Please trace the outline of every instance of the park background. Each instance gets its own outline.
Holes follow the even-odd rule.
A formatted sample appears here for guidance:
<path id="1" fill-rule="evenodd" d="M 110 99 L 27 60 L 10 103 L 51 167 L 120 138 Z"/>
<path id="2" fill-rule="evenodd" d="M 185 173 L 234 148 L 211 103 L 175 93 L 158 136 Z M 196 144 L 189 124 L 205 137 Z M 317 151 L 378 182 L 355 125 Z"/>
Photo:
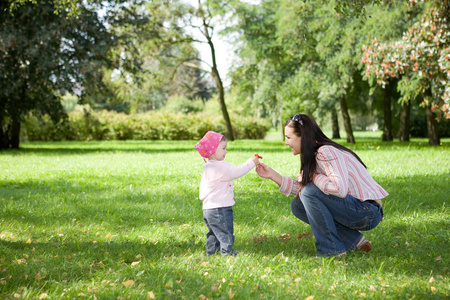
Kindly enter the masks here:
<path id="1" fill-rule="evenodd" d="M 386 298 L 403 299 L 444 299 L 449 297 L 449 154 L 450 136 L 449 105 L 450 39 L 448 1 L 289 1 L 61 1 L 35 2 L 24 0 L 2 1 L 0 36 L 0 297 L 7 299 L 63 298 L 122 299 L 292 298 L 323 299 Z M 289 199 L 281 195 L 274 186 L 251 173 L 235 182 L 236 201 L 235 216 L 237 258 L 225 259 L 204 256 L 204 227 L 197 193 L 203 162 L 193 146 L 209 129 L 223 133 L 230 139 L 227 160 L 236 165 L 257 153 L 281 174 L 296 177 L 300 163 L 283 144 L 283 121 L 298 112 L 312 115 L 331 138 L 359 153 L 374 177 L 391 195 L 385 200 L 386 217 L 381 226 L 365 234 L 375 247 L 371 253 L 352 253 L 342 258 L 314 258 L 314 240 L 307 226 L 294 218 L 289 209 Z M 233 51 L 228 57 L 217 57 L 218 35 Z M 226 75 L 217 64 L 225 59 L 229 67 Z M 210 55 L 207 60 L 198 45 L 204 44 Z"/>

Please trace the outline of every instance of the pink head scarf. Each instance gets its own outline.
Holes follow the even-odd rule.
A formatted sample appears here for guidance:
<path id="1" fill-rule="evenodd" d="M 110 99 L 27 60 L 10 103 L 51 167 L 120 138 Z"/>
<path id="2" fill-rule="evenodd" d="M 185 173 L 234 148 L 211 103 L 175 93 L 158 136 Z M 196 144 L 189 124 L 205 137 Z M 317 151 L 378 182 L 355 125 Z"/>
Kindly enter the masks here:
<path id="1" fill-rule="evenodd" d="M 216 150 L 223 136 L 223 135 L 212 131 L 208 131 L 205 135 L 195 146 L 199 153 L 203 158 L 208 158 L 215 153 Z"/>

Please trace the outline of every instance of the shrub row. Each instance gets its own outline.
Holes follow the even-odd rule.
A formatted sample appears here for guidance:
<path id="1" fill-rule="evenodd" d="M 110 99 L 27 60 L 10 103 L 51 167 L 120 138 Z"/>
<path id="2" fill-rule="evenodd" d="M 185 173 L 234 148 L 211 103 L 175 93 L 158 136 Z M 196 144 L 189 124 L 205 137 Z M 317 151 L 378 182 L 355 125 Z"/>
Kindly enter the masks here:
<path id="1" fill-rule="evenodd" d="M 23 140 L 34 141 L 57 141 L 74 140 L 78 141 L 101 140 L 193 140 L 199 139 L 209 130 L 225 133 L 226 129 L 224 122 L 220 117 L 201 114 L 192 114 L 152 112 L 130 115 L 108 111 L 101 111 L 87 114 L 80 112 L 74 112 L 68 113 L 68 120 L 59 124 L 54 124 L 48 116 L 38 117 L 31 115 L 27 116 L 22 124 L 21 136 Z M 270 128 L 270 123 L 263 119 L 231 115 L 232 122 L 235 138 L 242 139 L 262 139 Z"/>

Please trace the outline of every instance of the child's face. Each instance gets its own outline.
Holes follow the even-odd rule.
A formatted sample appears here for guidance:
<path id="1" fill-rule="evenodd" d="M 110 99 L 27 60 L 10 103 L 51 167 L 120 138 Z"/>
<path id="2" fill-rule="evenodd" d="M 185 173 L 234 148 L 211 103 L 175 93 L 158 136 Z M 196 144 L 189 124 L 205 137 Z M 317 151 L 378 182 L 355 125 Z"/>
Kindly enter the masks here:
<path id="1" fill-rule="evenodd" d="M 219 161 L 223 161 L 224 160 L 227 153 L 227 141 L 223 141 L 221 142 L 220 142 L 218 147 L 215 152 L 210 158 L 211 159 Z"/>

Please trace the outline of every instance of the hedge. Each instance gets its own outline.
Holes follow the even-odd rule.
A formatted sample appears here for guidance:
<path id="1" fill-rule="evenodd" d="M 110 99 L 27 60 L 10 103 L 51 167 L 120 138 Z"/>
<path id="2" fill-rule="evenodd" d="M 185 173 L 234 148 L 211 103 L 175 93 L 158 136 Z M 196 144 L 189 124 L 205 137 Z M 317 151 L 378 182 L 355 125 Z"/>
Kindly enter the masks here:
<path id="1" fill-rule="evenodd" d="M 109 111 L 100 111 L 87 114 L 80 112 L 70 112 L 66 121 L 55 125 L 48 116 L 39 117 L 29 114 L 22 123 L 21 134 L 21 139 L 29 141 L 67 141 L 74 140 L 79 141 L 102 140 L 194 140 L 199 139 L 209 130 L 225 133 L 225 126 L 223 121 L 220 117 L 203 114 L 190 114 L 159 112 L 152 111 L 144 114 L 136 114 L 130 115 Z M 263 139 L 271 126 L 267 120 L 230 114 L 232 122 L 235 138 L 240 139 Z"/>

